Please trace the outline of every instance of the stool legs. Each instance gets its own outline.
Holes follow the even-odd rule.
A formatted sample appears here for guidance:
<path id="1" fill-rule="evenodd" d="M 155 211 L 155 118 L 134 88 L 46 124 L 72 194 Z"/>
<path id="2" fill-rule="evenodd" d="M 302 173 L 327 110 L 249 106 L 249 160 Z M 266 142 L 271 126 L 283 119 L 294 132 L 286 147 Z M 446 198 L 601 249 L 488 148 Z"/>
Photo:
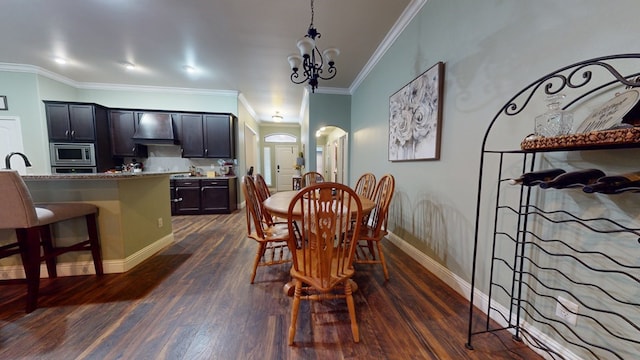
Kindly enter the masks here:
<path id="1" fill-rule="evenodd" d="M 25 229 L 16 229 L 16 233 L 21 250 L 21 254 L 24 268 L 27 285 L 27 297 L 26 312 L 29 313 L 36 309 L 39 289 L 40 271 L 40 229 L 36 227 Z"/>
<path id="2" fill-rule="evenodd" d="M 40 233 L 43 250 L 45 255 L 53 253 L 54 249 L 52 240 L 51 231 L 50 225 L 45 225 L 40 227 Z M 45 261 L 49 277 L 52 278 L 57 278 L 56 257 L 54 256 L 45 256 Z"/>
<path id="3" fill-rule="evenodd" d="M 41 261 L 45 261 L 50 278 L 57 278 L 56 261 L 56 257 L 61 254 L 71 251 L 77 251 L 90 250 L 92 255 L 95 269 L 97 275 L 104 275 L 100 245 L 95 212 L 85 216 L 86 220 L 88 239 L 80 243 L 66 247 L 54 247 L 50 226 L 46 225 L 29 228 L 24 228 L 16 229 L 16 233 L 22 259 L 27 285 L 27 299 L 26 312 L 29 313 L 36 310 L 39 290 L 40 270 Z M 41 255 L 40 246 L 43 248 L 43 255 Z"/>
<path id="4" fill-rule="evenodd" d="M 102 261 L 101 250 L 98 233 L 96 221 L 96 214 L 94 213 L 92 214 L 86 215 L 86 220 L 87 228 L 91 250 L 93 260 L 95 269 L 97 275 L 103 275 L 104 273 Z"/>

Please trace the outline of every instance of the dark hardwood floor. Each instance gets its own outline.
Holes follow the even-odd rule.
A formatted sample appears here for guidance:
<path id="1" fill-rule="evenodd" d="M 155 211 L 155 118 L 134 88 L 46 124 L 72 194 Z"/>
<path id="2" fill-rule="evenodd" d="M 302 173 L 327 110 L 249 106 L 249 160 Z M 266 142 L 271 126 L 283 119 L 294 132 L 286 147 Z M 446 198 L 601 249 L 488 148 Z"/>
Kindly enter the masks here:
<path id="1" fill-rule="evenodd" d="M 521 343 L 513 341 L 507 332 L 474 336 L 474 351 L 465 349 L 469 303 L 388 241 L 385 245 L 391 279 L 386 283 L 380 266 L 358 265 L 355 280 L 359 286 L 355 298 L 361 341 L 353 344 L 345 300 L 326 301 L 321 303 L 301 302 L 295 346 L 287 346 L 291 299 L 283 293 L 283 285 L 289 280 L 287 264 L 266 268 L 259 268 L 255 284 L 250 285 L 250 270 L 257 244 L 245 237 L 244 210 L 230 215 L 186 216 L 172 218 L 176 242 L 127 273 L 106 275 L 101 278 L 90 276 L 69 277 L 42 281 L 38 309 L 29 315 L 24 313 L 25 289 L 23 285 L 0 285 L 0 359 L 317 359 L 542 359 Z"/>

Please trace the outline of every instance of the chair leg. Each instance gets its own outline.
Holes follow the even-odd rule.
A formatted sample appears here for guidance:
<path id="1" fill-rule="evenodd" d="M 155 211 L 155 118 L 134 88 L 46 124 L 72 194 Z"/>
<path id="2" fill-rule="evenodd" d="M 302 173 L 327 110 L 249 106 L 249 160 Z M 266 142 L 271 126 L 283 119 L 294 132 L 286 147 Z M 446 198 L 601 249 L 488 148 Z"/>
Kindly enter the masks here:
<path id="1" fill-rule="evenodd" d="M 367 240 L 367 244 L 372 260 L 375 260 L 376 258 L 375 249 L 374 251 L 373 241 L 371 240 Z"/>
<path id="2" fill-rule="evenodd" d="M 295 291 L 293 299 L 292 309 L 291 320 L 289 331 L 289 335 L 288 344 L 293 346 L 296 331 L 296 327 L 299 308 L 300 301 L 302 290 L 302 281 L 295 279 Z"/>
<path id="3" fill-rule="evenodd" d="M 345 294 L 348 310 L 350 317 L 352 334 L 353 336 L 354 342 L 359 343 L 359 331 L 357 322 L 356 317 L 354 300 L 352 294 L 352 290 L 350 282 L 347 280 L 345 283 Z"/>
<path id="4" fill-rule="evenodd" d="M 382 265 L 385 278 L 385 280 L 389 280 L 389 275 L 386 262 L 382 250 L 382 246 L 381 241 L 377 241 L 377 247 L 379 255 L 380 261 Z"/>
<path id="5" fill-rule="evenodd" d="M 251 284 L 253 284 L 257 271 L 258 266 L 260 262 L 260 260 L 263 256 L 266 250 L 266 243 L 262 242 L 259 242 L 259 246 L 256 255 L 253 266 L 253 268 L 251 276 Z"/>
<path id="6" fill-rule="evenodd" d="M 26 312 L 29 313 L 36 309 L 39 289 L 40 271 L 40 229 L 36 228 L 30 228 L 26 229 L 16 229 L 16 233 L 21 251 L 21 255 L 27 283 L 27 297 Z"/>
<path id="7" fill-rule="evenodd" d="M 54 249 L 52 238 L 50 225 L 44 225 L 39 228 L 40 232 L 41 241 L 43 249 L 44 257 L 48 273 L 49 278 L 56 278 L 57 274 L 56 263 L 57 265 L 56 257 L 53 253 Z"/>
<path id="8" fill-rule="evenodd" d="M 96 215 L 95 213 L 84 216 L 86 219 L 87 230 L 92 254 L 95 270 L 97 275 L 103 275 L 104 273 L 102 261 L 101 250 L 98 232 L 97 230 Z"/>

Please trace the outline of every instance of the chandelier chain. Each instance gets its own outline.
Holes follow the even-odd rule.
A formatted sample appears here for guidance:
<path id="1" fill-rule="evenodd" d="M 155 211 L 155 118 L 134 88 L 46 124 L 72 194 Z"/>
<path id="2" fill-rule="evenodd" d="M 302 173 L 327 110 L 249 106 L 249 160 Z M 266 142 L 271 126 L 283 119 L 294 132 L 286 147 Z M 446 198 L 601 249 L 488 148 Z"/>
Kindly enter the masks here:
<path id="1" fill-rule="evenodd" d="M 315 42 L 321 35 L 314 27 L 314 19 L 315 13 L 314 4 L 314 0 L 310 0 L 311 10 L 311 22 L 307 31 L 303 39 L 299 40 L 297 45 L 300 51 L 301 55 L 290 55 L 288 58 L 292 72 L 290 78 L 293 83 L 300 84 L 307 81 L 313 93 L 318 86 L 318 79 L 329 80 L 336 76 L 337 70 L 335 66 L 334 57 L 339 54 L 339 50 L 335 48 L 326 49 L 323 53 L 319 50 Z M 311 39 L 306 41 L 304 38 Z"/>
<path id="2" fill-rule="evenodd" d="M 311 0 L 311 22 L 309 28 L 313 28 L 314 16 L 314 0 Z"/>

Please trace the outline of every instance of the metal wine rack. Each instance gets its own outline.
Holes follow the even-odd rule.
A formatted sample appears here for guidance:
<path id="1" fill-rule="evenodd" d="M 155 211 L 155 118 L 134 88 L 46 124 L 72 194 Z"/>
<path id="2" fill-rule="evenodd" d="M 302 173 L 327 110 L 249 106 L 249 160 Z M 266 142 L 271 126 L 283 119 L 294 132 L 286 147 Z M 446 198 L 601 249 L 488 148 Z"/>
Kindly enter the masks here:
<path id="1" fill-rule="evenodd" d="M 565 97 L 563 109 L 574 112 L 574 121 L 578 121 L 613 94 L 640 86 L 640 54 L 623 54 L 597 58 L 566 66 L 542 77 L 520 91 L 500 109 L 489 125 L 483 139 L 479 171 L 474 242 L 467 348 L 473 349 L 474 338 L 480 335 L 500 331 L 510 331 L 515 340 L 527 342 L 530 347 L 552 359 L 638 359 L 640 351 L 640 194 L 631 192 L 618 195 L 588 194 L 579 189 L 542 189 L 535 186 L 509 185 L 507 180 L 529 171 L 559 167 L 569 170 L 586 166 L 602 168 L 606 172 L 639 171 L 640 142 L 629 142 L 553 147 L 535 151 L 519 145 L 533 128 L 533 118 L 545 110 L 543 103 L 545 96 L 562 93 Z M 523 134 L 519 139 L 506 139 L 498 135 L 507 132 Z M 627 113 L 632 117 L 638 106 Z"/>

